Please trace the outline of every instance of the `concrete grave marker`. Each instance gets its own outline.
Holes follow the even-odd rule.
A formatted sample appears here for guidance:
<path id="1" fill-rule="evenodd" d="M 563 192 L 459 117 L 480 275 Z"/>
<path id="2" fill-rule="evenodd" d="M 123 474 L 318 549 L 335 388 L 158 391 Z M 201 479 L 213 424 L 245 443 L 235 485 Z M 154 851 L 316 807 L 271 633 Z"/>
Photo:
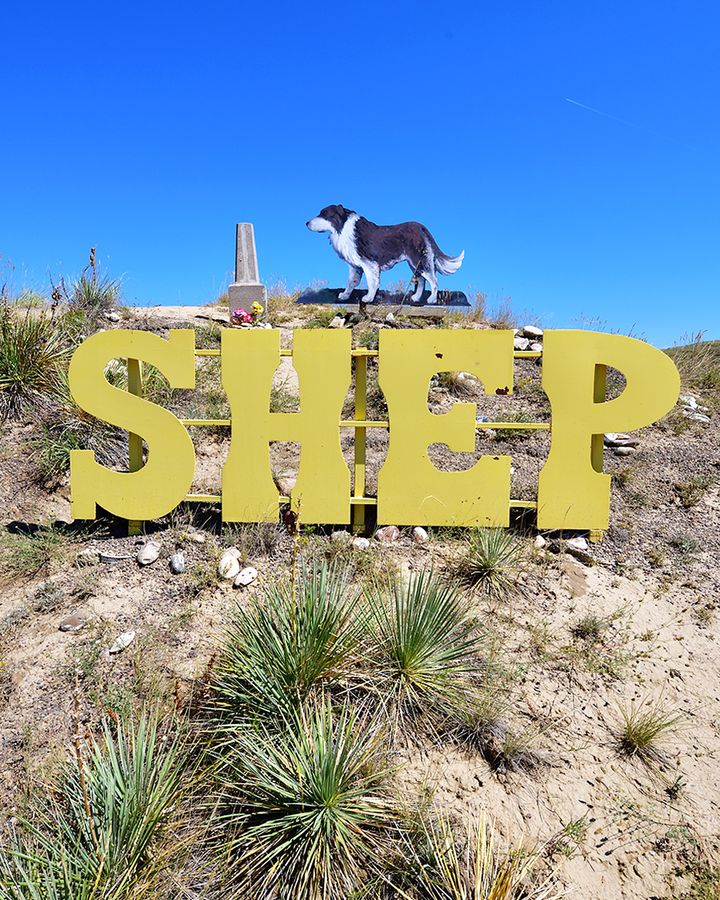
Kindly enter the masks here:
<path id="1" fill-rule="evenodd" d="M 228 288 L 230 311 L 240 306 L 247 309 L 254 302 L 266 303 L 266 287 L 260 282 L 255 241 L 253 223 L 238 223 L 236 227 L 236 248 L 235 281 Z"/>

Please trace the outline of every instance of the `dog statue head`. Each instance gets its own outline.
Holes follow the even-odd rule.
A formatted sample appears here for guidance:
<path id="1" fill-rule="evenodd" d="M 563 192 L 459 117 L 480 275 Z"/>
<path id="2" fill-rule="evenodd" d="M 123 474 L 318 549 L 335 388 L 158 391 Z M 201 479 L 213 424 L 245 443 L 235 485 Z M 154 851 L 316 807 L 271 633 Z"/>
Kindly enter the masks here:
<path id="1" fill-rule="evenodd" d="M 354 214 L 354 212 L 345 208 L 340 204 L 328 206 L 322 209 L 318 215 L 309 220 L 306 224 L 311 231 L 318 232 L 332 232 L 339 234 L 350 216 Z"/>

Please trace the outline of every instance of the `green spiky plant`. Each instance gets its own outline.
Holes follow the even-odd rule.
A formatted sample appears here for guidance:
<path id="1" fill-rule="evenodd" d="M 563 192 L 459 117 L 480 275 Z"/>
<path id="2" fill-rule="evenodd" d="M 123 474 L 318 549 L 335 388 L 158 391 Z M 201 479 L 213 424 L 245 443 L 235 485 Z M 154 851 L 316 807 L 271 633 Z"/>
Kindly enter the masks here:
<path id="1" fill-rule="evenodd" d="M 221 793 L 215 823 L 222 853 L 229 867 L 229 884 L 223 895 L 256 900 L 342 900 L 353 893 L 386 852 L 382 842 L 395 812 L 383 792 L 386 771 L 382 765 L 384 737 L 378 723 L 359 719 L 357 712 L 346 706 L 336 710 L 324 699 L 300 711 L 295 722 L 281 733 L 239 729 L 233 733 L 217 775 Z"/>
<path id="2" fill-rule="evenodd" d="M 406 584 L 397 579 L 390 581 L 388 598 L 385 591 L 376 589 L 370 597 L 369 626 L 374 639 L 381 691 L 387 692 L 392 716 L 401 718 L 408 713 L 445 713 L 463 704 L 471 689 L 470 674 L 476 670 L 476 660 L 481 648 L 480 637 L 470 613 L 469 602 L 455 585 L 441 582 L 431 571 L 412 575 Z"/>
<path id="3" fill-rule="evenodd" d="M 505 598 L 515 587 L 519 576 L 524 568 L 525 558 L 524 548 L 509 531 L 499 528 L 478 528 L 469 532 L 460 571 L 465 580 L 497 599 Z"/>
<path id="4" fill-rule="evenodd" d="M 136 725 L 105 725 L 99 742 L 92 744 L 85 754 L 77 736 L 75 758 L 66 764 L 53 782 L 51 791 L 28 822 L 21 823 L 9 845 L 0 849 L 0 899 L 5 900 L 79 900 L 120 900 L 135 895 L 136 888 L 152 884 L 168 862 L 158 840 L 174 814 L 182 791 L 181 778 L 185 754 L 178 740 L 161 735 L 155 718 L 143 716 Z"/>
<path id="5" fill-rule="evenodd" d="M 321 687 L 346 683 L 356 666 L 362 637 L 362 624 L 357 614 L 358 594 L 351 588 L 348 570 L 316 562 L 300 564 L 294 583 L 290 579 L 269 585 L 261 598 L 252 600 L 246 609 L 238 605 L 228 630 L 226 642 L 215 670 L 213 683 L 216 712 L 224 719 L 262 719 L 267 723 L 281 724 L 288 716 L 293 717 L 301 704 Z"/>
<path id="6" fill-rule="evenodd" d="M 43 312 L 28 311 L 19 315 L 6 302 L 0 305 L 0 420 L 19 418 L 27 409 L 45 406 L 48 400 L 65 397 L 65 382 L 61 374 L 67 364 L 72 347 L 71 343 L 55 318 Z"/>
<path id="7" fill-rule="evenodd" d="M 504 853 L 498 849 L 493 826 L 481 815 L 470 818 L 464 835 L 458 834 L 447 817 L 441 815 L 433 822 L 423 825 L 414 839 L 406 842 L 406 866 L 415 890 L 411 894 L 397 886 L 397 896 L 406 900 L 415 900 L 419 897 L 425 900 L 553 900 L 562 896 L 553 889 L 548 881 L 533 885 L 532 871 L 538 860 L 538 855 L 518 850 Z"/>

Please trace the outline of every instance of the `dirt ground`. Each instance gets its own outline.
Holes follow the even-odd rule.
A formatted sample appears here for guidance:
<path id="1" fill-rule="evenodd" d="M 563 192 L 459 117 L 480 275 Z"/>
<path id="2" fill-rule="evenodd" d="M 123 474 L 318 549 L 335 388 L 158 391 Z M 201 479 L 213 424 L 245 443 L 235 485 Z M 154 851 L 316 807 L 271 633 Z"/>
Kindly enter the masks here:
<path id="1" fill-rule="evenodd" d="M 605 450 L 605 470 L 613 475 L 610 529 L 578 559 L 555 534 L 539 549 L 531 516 L 516 516 L 513 527 L 526 559 L 517 589 L 504 603 L 476 595 L 477 613 L 493 642 L 509 685 L 502 712 L 503 727 L 519 745 L 518 765 L 497 765 L 459 741 L 421 740 L 400 747 L 396 754 L 398 788 L 407 802 L 434 802 L 460 819 L 475 807 L 492 814 L 502 840 L 540 848 L 570 898 L 634 898 L 715 897 L 711 876 L 720 863 L 719 709 L 720 467 L 715 413 L 709 423 L 688 421 L 678 411 L 640 432 L 638 449 L 626 457 Z M 5 564 L 0 585 L 0 821 L 17 814 L 70 743 L 76 701 L 86 728 L 93 729 L 106 708 L 125 712 L 142 702 L 181 707 L 189 702 L 221 641 L 222 629 L 235 605 L 289 567 L 291 538 L 279 527 L 220 528 L 216 508 L 182 509 L 147 528 L 163 546 L 159 561 L 142 569 L 134 559 L 139 542 L 115 519 L 56 528 L 57 535 L 21 570 Z M 28 528 L 71 522 L 67 479 L 51 487 L 38 482 L 29 446 L 33 424 L 4 424 L 0 456 L 0 504 L 6 553 L 16 552 Z M 540 365 L 534 360 L 516 360 L 514 396 L 486 398 L 476 381 L 440 381 L 429 389 L 429 409 L 440 415 L 457 402 L 477 403 L 477 413 L 494 420 L 517 414 L 548 422 L 550 409 L 540 386 Z M 359 574 L 391 568 L 406 572 L 428 567 L 455 579 L 465 547 L 462 532 L 430 528 L 430 541 L 418 545 L 405 527 L 398 541 L 351 552 Z M 484 453 L 512 455 L 514 498 L 532 500 L 549 444 L 548 433 L 492 435 L 479 431 L 475 454 L 456 454 L 439 445 L 430 455 L 440 469 L 465 469 Z M 660 756 L 651 766 L 620 751 L 621 711 L 643 702 L 681 713 L 680 726 L 668 734 Z M 223 317 L 216 307 L 128 310 L 116 327 L 208 326 L 199 316 Z M 226 435 L 195 432 L 198 492 L 219 492 L 221 468 L 229 445 Z M 261 576 L 242 593 L 214 577 L 221 550 L 235 545 Z M 389 442 L 385 430 L 368 429 L 368 491 L 373 494 Z M 279 478 L 294 478 L 300 454 L 297 444 L 275 444 L 270 457 Z M 330 529 L 310 529 L 300 537 L 304 553 L 330 555 Z M 275 376 L 280 401 L 292 407 L 298 384 L 288 359 Z M 170 573 L 167 557 L 177 546 L 183 548 L 188 567 L 181 576 Z M 108 649 L 118 634 L 135 632 L 128 649 L 111 656 Z M 303 321 L 290 318 L 281 327 L 285 347 Z M 597 635 L 589 640 L 577 626 L 591 617 L 598 619 Z M 85 623 L 77 632 L 60 631 L 60 623 L 73 614 Z M 341 434 L 345 458 L 352 467 L 353 437 L 349 430 Z M 383 418 L 383 399 L 373 393 L 368 417 Z M 377 363 L 370 361 L 371 386 Z"/>

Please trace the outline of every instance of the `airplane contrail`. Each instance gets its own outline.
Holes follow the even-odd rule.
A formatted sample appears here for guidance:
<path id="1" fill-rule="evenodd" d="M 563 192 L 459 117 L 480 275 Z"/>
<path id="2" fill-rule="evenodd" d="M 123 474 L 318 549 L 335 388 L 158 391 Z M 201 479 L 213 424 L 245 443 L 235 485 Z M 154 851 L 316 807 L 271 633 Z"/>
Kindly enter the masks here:
<path id="1" fill-rule="evenodd" d="M 567 97 L 564 98 L 564 100 L 569 103 L 596 114 L 610 119 L 634 128 L 638 128 L 641 130 L 646 130 L 641 126 L 592 107 Z"/>

